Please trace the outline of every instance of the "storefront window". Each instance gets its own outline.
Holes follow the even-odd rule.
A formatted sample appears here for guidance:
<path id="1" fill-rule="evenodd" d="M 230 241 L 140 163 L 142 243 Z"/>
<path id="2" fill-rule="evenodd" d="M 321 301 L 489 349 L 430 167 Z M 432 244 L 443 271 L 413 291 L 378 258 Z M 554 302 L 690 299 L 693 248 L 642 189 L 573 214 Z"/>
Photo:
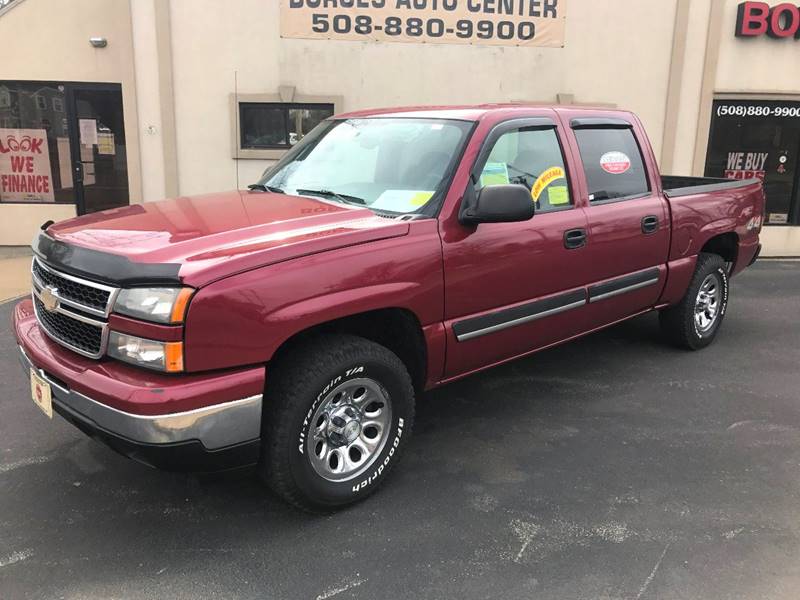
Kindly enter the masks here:
<path id="1" fill-rule="evenodd" d="M 74 202 L 68 122 L 64 117 L 65 93 L 62 85 L 33 82 L 14 82 L 0 81 L 0 202 L 6 203 L 19 202 L 37 203 L 56 202 Z"/>
<path id="2" fill-rule="evenodd" d="M 323 120 L 332 115 L 334 111 L 333 104 L 297 104 L 244 102 L 239 104 L 240 115 L 241 149 L 289 148 L 294 145 Z"/>
<path id="3" fill-rule="evenodd" d="M 705 174 L 710 177 L 724 177 L 737 179 L 758 178 L 763 181 L 767 200 L 766 207 L 766 224 L 798 224 L 800 218 L 798 196 L 800 192 L 798 161 L 800 154 L 800 102 L 744 100 L 716 100 L 713 104 L 713 110 Z"/>

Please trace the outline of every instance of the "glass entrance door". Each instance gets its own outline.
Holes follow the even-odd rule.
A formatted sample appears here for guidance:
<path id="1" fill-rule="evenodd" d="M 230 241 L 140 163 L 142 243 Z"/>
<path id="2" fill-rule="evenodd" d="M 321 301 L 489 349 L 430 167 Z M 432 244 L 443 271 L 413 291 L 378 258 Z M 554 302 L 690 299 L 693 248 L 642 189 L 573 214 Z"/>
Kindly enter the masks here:
<path id="1" fill-rule="evenodd" d="M 129 195 L 123 109 L 121 86 L 117 84 L 74 84 L 68 87 L 68 100 L 72 134 L 70 138 L 73 162 L 73 178 L 75 182 L 75 196 L 78 215 L 129 205 Z"/>

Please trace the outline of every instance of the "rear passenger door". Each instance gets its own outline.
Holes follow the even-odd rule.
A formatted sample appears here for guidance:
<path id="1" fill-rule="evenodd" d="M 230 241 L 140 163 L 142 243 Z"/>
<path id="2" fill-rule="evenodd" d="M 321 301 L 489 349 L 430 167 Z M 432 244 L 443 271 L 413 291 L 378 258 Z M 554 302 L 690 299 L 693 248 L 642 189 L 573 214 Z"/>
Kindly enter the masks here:
<path id="1" fill-rule="evenodd" d="M 592 280 L 588 289 L 589 303 L 586 314 L 591 326 L 610 323 L 653 306 L 659 297 L 666 278 L 666 268 L 670 239 L 670 228 L 668 208 L 655 179 L 656 171 L 648 172 L 645 156 L 654 164 L 652 152 L 647 142 L 640 144 L 638 140 L 646 140 L 636 124 L 623 119 L 572 118 L 569 125 L 583 164 L 586 200 L 584 204 L 588 227 L 588 258 L 591 262 Z"/>

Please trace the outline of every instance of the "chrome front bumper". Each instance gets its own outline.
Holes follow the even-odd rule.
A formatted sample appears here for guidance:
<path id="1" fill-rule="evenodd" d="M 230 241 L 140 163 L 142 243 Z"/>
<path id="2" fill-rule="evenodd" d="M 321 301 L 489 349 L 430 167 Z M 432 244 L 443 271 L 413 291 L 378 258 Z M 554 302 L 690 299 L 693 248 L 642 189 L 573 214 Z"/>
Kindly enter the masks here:
<path id="1" fill-rule="evenodd" d="M 59 407 L 102 430 L 135 443 L 157 445 L 191 441 L 199 441 L 205 449 L 212 451 L 240 444 L 257 441 L 260 437 L 263 398 L 261 394 L 220 404 L 184 412 L 153 416 L 132 414 L 107 406 L 73 390 L 67 389 L 44 371 L 34 366 L 22 347 L 18 345 L 19 360 L 27 375 L 31 368 L 51 386 L 54 409 Z"/>

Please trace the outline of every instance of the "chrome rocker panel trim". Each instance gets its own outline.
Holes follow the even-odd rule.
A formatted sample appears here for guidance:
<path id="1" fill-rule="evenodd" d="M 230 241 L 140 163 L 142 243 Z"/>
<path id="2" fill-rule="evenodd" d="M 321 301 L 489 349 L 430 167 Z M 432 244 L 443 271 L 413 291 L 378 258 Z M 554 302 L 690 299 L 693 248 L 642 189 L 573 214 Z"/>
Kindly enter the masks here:
<path id="1" fill-rule="evenodd" d="M 259 439 L 260 435 L 263 396 L 261 394 L 194 410 L 162 415 L 136 415 L 110 407 L 73 390 L 67 389 L 52 379 L 42 370 L 34 366 L 22 347 L 18 345 L 19 361 L 27 374 L 31 368 L 51 386 L 53 405 L 61 406 L 93 422 L 99 427 L 135 442 L 150 444 L 166 444 L 195 440 L 200 441 L 207 450 L 215 450 L 229 446 Z"/>

